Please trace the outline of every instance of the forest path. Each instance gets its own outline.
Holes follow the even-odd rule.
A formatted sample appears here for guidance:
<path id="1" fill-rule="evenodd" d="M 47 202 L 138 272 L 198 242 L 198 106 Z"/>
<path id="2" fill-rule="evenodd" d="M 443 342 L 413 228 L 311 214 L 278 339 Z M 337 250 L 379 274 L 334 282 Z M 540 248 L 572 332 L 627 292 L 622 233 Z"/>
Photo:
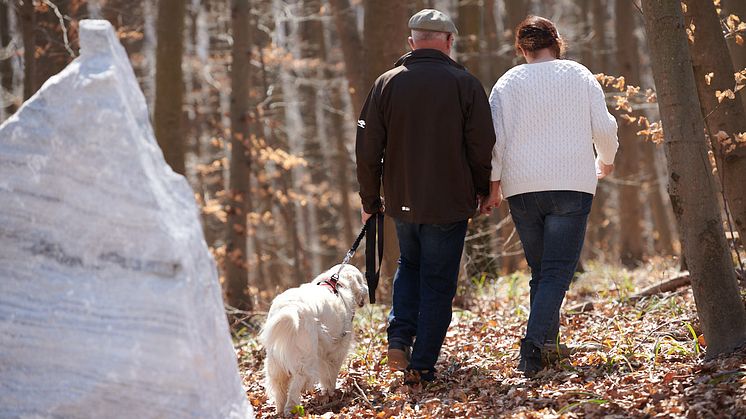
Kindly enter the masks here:
<path id="1" fill-rule="evenodd" d="M 402 385 L 402 373 L 391 373 L 386 366 L 385 318 L 389 307 L 378 305 L 365 307 L 356 316 L 357 341 L 338 380 L 336 397 L 329 401 L 310 393 L 304 399 L 304 411 L 310 417 L 537 417 L 622 415 L 626 417 L 654 416 L 660 414 L 694 417 L 746 417 L 746 348 L 732 356 L 704 363 L 701 333 L 690 288 L 632 302 L 627 298 L 641 289 L 679 275 L 669 261 L 657 261 L 630 272 L 601 265 L 593 266 L 572 285 L 563 309 L 584 301 L 595 300 L 595 310 L 584 313 L 563 313 L 562 340 L 570 346 L 585 348 L 541 373 L 537 379 L 527 380 L 516 370 L 519 341 L 525 324 L 528 296 L 526 274 L 515 274 L 478 287 L 472 284 L 473 296 L 468 299 L 471 310 L 456 309 L 437 367 L 440 380 L 424 389 L 412 390 Z M 239 340 L 240 369 L 257 417 L 274 417 L 274 407 L 269 404 L 262 384 L 263 350 L 250 334 Z"/>

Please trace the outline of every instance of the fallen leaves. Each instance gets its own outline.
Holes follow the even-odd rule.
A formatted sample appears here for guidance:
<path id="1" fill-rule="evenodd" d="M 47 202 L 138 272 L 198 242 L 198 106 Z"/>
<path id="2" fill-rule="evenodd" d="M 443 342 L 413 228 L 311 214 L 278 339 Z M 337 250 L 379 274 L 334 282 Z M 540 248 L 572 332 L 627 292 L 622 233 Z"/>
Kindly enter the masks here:
<path id="1" fill-rule="evenodd" d="M 304 413 L 309 417 L 419 418 L 424 417 L 623 417 L 682 416 L 691 417 L 746 417 L 746 348 L 731 356 L 704 362 L 696 347 L 704 348 L 706 343 L 696 318 L 692 293 L 687 289 L 630 302 L 625 296 L 677 272 L 671 271 L 651 272 L 648 266 L 634 272 L 621 271 L 609 274 L 607 267 L 591 268 L 574 284 L 567 297 L 566 308 L 590 299 L 597 303 L 594 311 L 583 313 L 563 313 L 561 339 L 571 347 L 582 348 L 543 372 L 534 380 L 528 380 L 515 370 L 518 357 L 518 342 L 526 325 L 527 277 L 519 278 L 516 298 L 507 298 L 508 279 L 497 279 L 481 294 L 467 301 L 470 310 L 456 309 L 438 364 L 438 381 L 415 392 L 402 385 L 402 374 L 390 372 L 383 362 L 386 354 L 385 321 L 388 308 L 380 305 L 365 307 L 356 317 L 356 344 L 337 382 L 337 391 L 330 401 L 324 401 L 313 393 L 303 399 Z M 268 404 L 261 382 L 263 353 L 252 334 L 247 334 L 239 346 L 240 367 L 249 398 L 259 417 L 274 417 L 274 407 Z M 616 288 L 621 278 L 630 279 L 629 289 Z"/>

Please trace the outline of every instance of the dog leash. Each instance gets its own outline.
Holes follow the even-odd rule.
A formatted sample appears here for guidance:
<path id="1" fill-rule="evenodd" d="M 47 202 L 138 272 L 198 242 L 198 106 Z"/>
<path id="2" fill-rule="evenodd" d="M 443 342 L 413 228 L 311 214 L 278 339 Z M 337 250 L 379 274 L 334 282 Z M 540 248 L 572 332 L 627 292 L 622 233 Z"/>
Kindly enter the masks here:
<path id="1" fill-rule="evenodd" d="M 351 247 L 346 254 L 337 272 L 332 275 L 329 279 L 319 282 L 319 284 L 330 288 L 335 295 L 338 295 L 338 289 L 339 275 L 344 267 L 349 262 L 356 252 L 363 239 L 367 233 L 366 244 L 366 271 L 365 275 L 369 290 L 369 298 L 371 303 L 375 303 L 375 291 L 379 282 L 380 272 L 383 256 L 383 238 L 384 216 L 381 212 L 370 217 L 362 228 L 359 234 Z M 376 268 L 376 252 L 378 255 L 378 265 Z"/>

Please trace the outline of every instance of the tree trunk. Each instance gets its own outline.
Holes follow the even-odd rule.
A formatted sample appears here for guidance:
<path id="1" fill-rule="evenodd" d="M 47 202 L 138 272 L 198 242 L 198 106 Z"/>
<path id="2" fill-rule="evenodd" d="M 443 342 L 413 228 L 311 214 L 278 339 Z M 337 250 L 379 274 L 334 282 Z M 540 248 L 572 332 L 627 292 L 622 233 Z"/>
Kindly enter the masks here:
<path id="1" fill-rule="evenodd" d="M 246 254 L 247 244 L 247 215 L 249 208 L 250 193 L 251 147 L 249 112 L 250 103 L 249 98 L 251 39 L 250 7 L 249 0 L 233 0 L 232 17 L 233 44 L 232 48 L 231 81 L 231 150 L 229 188 L 228 198 L 229 202 L 226 242 L 226 295 L 228 304 L 239 309 L 248 310 L 252 309 L 252 301 L 248 291 L 248 258 Z"/>
<path id="2" fill-rule="evenodd" d="M 364 79 L 364 85 L 369 89 L 379 75 L 392 68 L 395 62 L 406 50 L 406 41 L 408 34 L 407 24 L 408 20 L 406 2 L 400 1 L 390 3 L 377 0 L 365 0 L 364 45 L 366 69 Z M 384 228 L 384 259 L 381 271 L 381 301 L 390 300 L 390 294 L 384 294 L 386 285 L 390 284 L 398 265 L 399 249 L 395 226 L 390 217 L 386 217 Z"/>
<path id="3" fill-rule="evenodd" d="M 306 231 L 306 243 L 310 258 L 312 272 L 320 272 L 325 268 L 328 261 L 323 257 L 322 230 L 322 222 L 330 219 L 320 205 L 321 187 L 325 184 L 326 164 L 322 156 L 321 138 L 318 134 L 319 125 L 317 115 L 319 104 L 317 99 L 318 67 L 323 65 L 320 52 L 323 48 L 323 28 L 318 17 L 321 9 L 321 0 L 301 0 L 300 5 L 300 15 L 304 18 L 299 21 L 297 29 L 292 38 L 297 49 L 294 53 L 295 58 L 302 64 L 294 71 L 295 83 L 298 87 L 298 97 L 301 121 L 298 134 L 302 140 L 300 152 L 309 164 L 301 176 L 303 193 L 307 198 L 308 204 L 302 207 L 306 214 L 306 221 L 303 225 Z M 316 188 L 307 188 L 313 184 Z"/>
<path id="4" fill-rule="evenodd" d="M 176 173 L 185 174 L 185 150 L 182 121 L 183 117 L 182 111 L 184 87 L 182 67 L 183 38 L 185 14 L 185 2 L 181 0 L 159 0 L 158 8 L 156 67 L 156 94 L 154 112 L 155 135 L 167 162 Z"/>
<path id="5" fill-rule="evenodd" d="M 32 96 L 38 88 L 36 78 L 36 60 L 35 56 L 36 44 L 35 30 L 36 20 L 36 16 L 32 1 L 28 0 L 24 0 L 18 10 L 18 18 L 22 30 L 22 34 L 24 49 L 24 101 Z"/>
<path id="6" fill-rule="evenodd" d="M 615 177 L 622 181 L 619 185 L 619 202 L 620 254 L 622 263 L 628 267 L 636 267 L 643 258 L 644 246 L 642 231 L 643 212 L 639 193 L 640 187 L 640 170 L 639 166 L 640 154 L 640 139 L 636 133 L 639 129 L 635 124 L 621 120 L 619 131 L 620 152 L 617 157 Z M 637 40 L 634 34 L 635 23 L 634 14 L 634 5 L 629 1 L 615 1 L 616 60 L 619 74 L 624 76 L 628 84 L 640 86 L 640 77 L 638 47 Z M 641 113 L 632 111 L 632 116 L 638 117 Z"/>
<path id="7" fill-rule="evenodd" d="M 458 17 L 457 22 L 459 30 L 459 35 L 457 41 L 458 61 L 465 66 L 468 71 L 481 79 L 479 72 L 480 58 L 480 39 L 481 11 L 482 7 L 476 2 L 468 1 L 460 1 L 458 8 Z M 485 84 L 486 80 L 480 80 Z"/>
<path id="8" fill-rule="evenodd" d="M 736 41 L 735 37 L 731 37 L 727 39 L 727 43 L 733 65 L 736 70 L 740 71 L 746 68 L 746 45 L 739 45 Z M 746 21 L 746 1 L 742 0 L 722 0 L 722 4 L 724 15 L 725 16 L 732 14 L 737 15 L 741 21 Z M 746 96 L 743 92 L 739 96 L 743 107 L 746 107 Z M 746 34 L 741 33 L 744 37 Z"/>
<path id="9" fill-rule="evenodd" d="M 612 223 L 607 223 L 607 217 L 605 213 L 605 208 L 611 197 L 612 183 L 599 184 L 597 188 L 589 218 L 585 244 L 581 260 L 595 259 L 596 255 L 591 252 L 595 247 L 601 250 L 600 255 L 609 253 L 607 237 L 611 236 L 609 227 Z M 601 0 L 593 0 L 592 7 L 593 20 L 592 20 L 593 36 L 591 40 L 593 47 L 593 62 L 588 66 L 595 72 L 606 72 L 610 71 L 607 49 L 606 31 L 607 13 L 605 1 Z"/>
<path id="10" fill-rule="evenodd" d="M 144 75 L 144 66 L 145 60 L 142 52 L 144 43 L 144 34 L 145 28 L 143 5 L 141 0 L 134 1 L 128 0 L 108 0 L 101 6 L 101 16 L 110 22 L 121 35 L 120 41 L 124 47 L 131 62 L 136 76 L 142 85 L 141 79 Z"/>
<path id="11" fill-rule="evenodd" d="M 497 20 L 495 16 L 497 3 L 496 0 L 485 0 L 483 9 L 484 37 L 486 41 L 486 50 L 483 55 L 485 73 L 482 77 L 483 82 L 491 90 L 492 85 L 503 72 L 500 66 L 499 60 L 500 54 L 501 38 L 498 32 Z"/>
<path id="12" fill-rule="evenodd" d="M 591 65 L 593 58 L 593 52 L 592 41 L 589 35 L 592 31 L 589 17 L 591 6 L 591 0 L 576 0 L 577 16 L 577 31 L 582 35 L 577 38 L 582 40 L 579 45 L 580 53 L 580 62 L 587 66 Z"/>
<path id="13" fill-rule="evenodd" d="M 673 230 L 670 221 L 673 217 L 669 204 L 664 198 L 660 184 L 661 178 L 658 173 L 657 167 L 658 165 L 656 156 L 657 152 L 657 145 L 650 143 L 642 143 L 642 152 L 641 165 L 644 169 L 643 177 L 648 180 L 649 184 L 643 193 L 646 198 L 649 202 L 652 219 L 652 232 L 654 240 L 654 247 L 656 254 L 666 256 L 674 255 L 674 250 L 673 246 L 674 240 Z"/>
<path id="14" fill-rule="evenodd" d="M 348 80 L 349 88 L 349 93 L 351 97 L 353 109 L 356 112 L 362 109 L 368 86 L 366 85 L 365 74 L 365 66 L 363 44 L 357 26 L 354 10 L 350 4 L 349 0 L 329 0 L 334 21 L 343 54 L 343 58 L 345 66 L 345 73 Z M 358 119 L 356 114 L 354 120 Z"/>
<path id="15" fill-rule="evenodd" d="M 408 26 L 407 5 L 405 1 L 385 2 L 378 0 L 365 0 L 364 42 L 363 49 L 365 53 L 365 74 L 363 84 L 366 88 L 365 94 L 378 76 L 392 68 L 397 59 L 407 51 Z"/>
<path id="16" fill-rule="evenodd" d="M 480 78 L 480 43 L 481 7 L 477 2 L 459 1 L 457 25 L 459 32 L 457 40 L 458 61 L 470 72 L 480 79 L 486 85 L 486 80 Z M 464 251 L 467 256 L 467 278 L 478 277 L 487 272 L 496 270 L 490 269 L 494 258 L 492 248 L 493 225 L 488 217 L 479 217 L 470 221 Z"/>
<path id="17" fill-rule="evenodd" d="M 693 67 L 702 114 L 707 116 L 705 122 L 718 162 L 718 176 L 737 231 L 742 240 L 746 237 L 746 146 L 743 144 L 727 154 L 716 138 L 716 134 L 721 131 L 725 132 L 733 139 L 735 134 L 746 132 L 746 113 L 740 101 L 726 99 L 721 104 L 716 97 L 716 90 L 724 91 L 733 88 L 735 81 L 733 75 L 734 71 L 732 63 L 728 58 L 727 46 L 721 30 L 720 22 L 714 6 L 709 2 L 688 1 L 687 24 L 692 23 L 697 26 L 694 33 L 694 42 L 690 44 Z M 714 74 L 709 85 L 704 78 L 710 73 Z"/>
<path id="18" fill-rule="evenodd" d="M 6 93 L 10 98 L 14 92 L 13 79 L 13 70 L 10 57 L 4 59 L 0 58 L 0 100 L 4 100 Z M 9 46 L 11 39 L 9 31 L 9 25 L 10 25 L 8 5 L 6 1 L 0 0 L 0 49 L 5 49 Z M 6 118 L 11 115 L 16 111 L 16 104 L 11 99 L 7 104 L 3 104 L 4 117 Z"/>
<path id="19" fill-rule="evenodd" d="M 34 87 L 34 92 L 48 79 L 59 72 L 74 59 L 79 48 L 77 27 L 79 18 L 87 14 L 87 4 L 84 2 L 68 0 L 61 0 L 45 3 L 46 9 L 36 8 L 34 12 L 36 14 L 34 26 L 36 45 L 35 57 L 36 57 L 34 82 L 38 83 Z"/>
<path id="20" fill-rule="evenodd" d="M 729 352 L 746 343 L 746 316 L 724 234 L 718 203 L 703 135 L 704 129 L 688 47 L 684 21 L 679 0 L 642 0 L 645 21 L 660 112 L 665 132 L 665 149 L 668 160 L 669 192 L 682 237 L 683 248 L 692 279 L 692 288 L 698 312 L 708 344 L 707 358 Z"/>

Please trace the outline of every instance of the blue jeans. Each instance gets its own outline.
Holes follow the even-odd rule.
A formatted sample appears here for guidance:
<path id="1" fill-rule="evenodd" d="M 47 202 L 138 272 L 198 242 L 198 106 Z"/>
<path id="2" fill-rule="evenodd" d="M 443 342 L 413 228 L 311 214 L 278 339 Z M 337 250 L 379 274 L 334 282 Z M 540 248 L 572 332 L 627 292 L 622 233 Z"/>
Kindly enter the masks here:
<path id="1" fill-rule="evenodd" d="M 405 349 L 413 345 L 410 368 L 422 371 L 427 370 L 431 372 L 427 378 L 431 379 L 452 315 L 452 302 L 456 292 L 458 275 L 467 226 L 466 220 L 448 224 L 414 224 L 395 220 L 400 250 L 399 265 L 393 283 L 393 305 L 389 317 L 388 336 L 389 348 Z"/>
<path id="2" fill-rule="evenodd" d="M 508 198 L 511 215 L 522 243 L 527 262 L 531 270 L 530 291 L 530 312 L 525 339 L 539 346 L 549 342 L 555 342 L 559 334 L 559 320 L 560 308 L 576 269 L 582 248 L 588 216 L 592 205 L 593 195 L 587 193 L 574 191 L 542 191 L 516 195 Z"/>

